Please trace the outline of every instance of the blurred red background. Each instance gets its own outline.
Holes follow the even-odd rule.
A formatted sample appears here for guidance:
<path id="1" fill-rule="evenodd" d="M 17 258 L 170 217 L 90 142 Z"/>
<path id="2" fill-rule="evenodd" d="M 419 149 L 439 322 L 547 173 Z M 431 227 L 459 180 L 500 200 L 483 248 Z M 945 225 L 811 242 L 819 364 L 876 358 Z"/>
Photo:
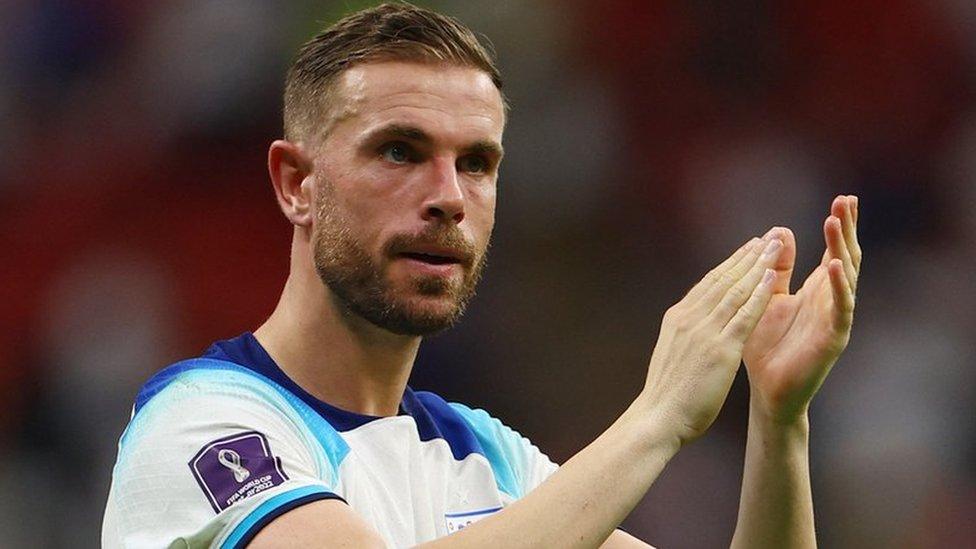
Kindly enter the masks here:
<path id="1" fill-rule="evenodd" d="M 860 195 L 865 263 L 853 342 L 818 397 L 813 410 L 812 462 L 820 541 L 826 547 L 934 547 L 967 545 L 976 535 L 976 423 L 973 419 L 976 295 L 969 276 L 976 257 L 976 5 L 962 0 L 881 0 L 516 2 L 444 1 L 420 3 L 454 15 L 487 36 L 496 48 L 511 104 L 492 258 L 479 295 L 461 326 L 424 344 L 411 384 L 487 409 L 526 434 L 556 460 L 565 460 L 604 429 L 638 392 L 662 312 L 736 244 L 778 223 L 794 228 L 801 253 L 796 285 L 823 252 L 820 224 L 835 193 Z M 117 440 L 140 382 L 170 361 L 200 353 L 209 343 L 253 328 L 271 311 L 286 275 L 290 227 L 278 212 L 264 168 L 267 145 L 280 134 L 280 83 L 294 49 L 328 22 L 369 2 L 174 1 L 158 2 L 15 0 L 0 7 L 0 230 L 4 268 L 0 275 L 0 472 L 0 526 L 9 547 L 96 545 Z M 747 389 L 742 378 L 709 436 L 680 453 L 624 527 L 659 547 L 716 547 L 732 538 L 744 447 Z"/>

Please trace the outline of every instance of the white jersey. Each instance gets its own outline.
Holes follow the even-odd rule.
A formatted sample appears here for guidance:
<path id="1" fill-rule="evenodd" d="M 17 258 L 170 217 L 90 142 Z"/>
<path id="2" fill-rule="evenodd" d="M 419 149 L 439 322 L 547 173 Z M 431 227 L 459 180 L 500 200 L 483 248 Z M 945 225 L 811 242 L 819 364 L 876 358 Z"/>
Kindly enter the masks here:
<path id="1" fill-rule="evenodd" d="M 102 547 L 245 547 L 268 522 L 290 510 L 310 502 L 329 498 L 343 500 L 393 547 L 409 546 L 447 535 L 497 511 L 529 492 L 558 468 L 530 442 L 483 411 L 445 401 L 433 393 L 406 391 L 397 417 L 371 417 L 340 410 L 306 393 L 285 375 L 250 333 L 215 344 L 203 357 L 178 363 L 151 377 L 137 397 L 132 418 L 121 438 L 102 530 Z"/>

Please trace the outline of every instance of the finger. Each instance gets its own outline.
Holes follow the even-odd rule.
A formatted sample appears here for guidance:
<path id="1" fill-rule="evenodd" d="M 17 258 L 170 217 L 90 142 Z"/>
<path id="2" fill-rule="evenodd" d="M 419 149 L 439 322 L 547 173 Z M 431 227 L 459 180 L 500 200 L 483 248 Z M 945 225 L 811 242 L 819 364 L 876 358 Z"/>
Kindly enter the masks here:
<path id="1" fill-rule="evenodd" d="M 737 278 L 740 271 L 747 270 L 755 261 L 761 253 L 765 242 L 757 237 L 750 241 L 749 250 L 730 264 L 726 263 L 710 272 L 703 281 L 702 290 L 697 299 L 693 303 L 697 305 L 705 304 L 706 310 L 710 311 L 717 299 L 712 297 L 716 294 L 722 295 Z"/>
<path id="2" fill-rule="evenodd" d="M 722 330 L 722 334 L 744 344 L 752 333 L 766 309 L 772 297 L 776 276 L 775 269 L 765 269 L 760 283 L 756 285 L 751 295 L 744 305 L 737 310 L 735 314 Z"/>
<path id="3" fill-rule="evenodd" d="M 749 251 L 748 253 L 732 266 L 722 272 L 717 273 L 712 284 L 701 296 L 696 305 L 704 314 L 709 314 L 722 299 L 731 287 L 735 284 L 755 265 L 770 243 L 764 240 L 759 240 Z"/>
<path id="4" fill-rule="evenodd" d="M 846 196 L 842 200 L 839 209 L 840 215 L 837 216 L 841 222 L 842 233 L 849 253 L 853 250 L 854 236 L 856 230 L 854 226 L 853 215 L 850 197 Z"/>
<path id="5" fill-rule="evenodd" d="M 855 303 L 854 293 L 849 283 L 841 261 L 835 258 L 831 260 L 828 266 L 828 271 L 834 303 L 834 322 L 836 329 L 845 330 L 849 328 L 852 322 Z"/>
<path id="6" fill-rule="evenodd" d="M 759 238 L 753 237 L 739 248 L 727 259 L 707 273 L 686 295 L 683 301 L 691 302 L 695 301 L 709 288 L 719 279 L 721 274 L 736 264 L 748 254 L 754 246 L 760 242 Z"/>
<path id="7" fill-rule="evenodd" d="M 857 197 L 853 195 L 849 195 L 847 204 L 850 218 L 850 224 L 844 226 L 845 237 L 855 270 L 859 273 L 862 255 L 857 232 L 857 216 L 856 211 L 857 201 Z"/>
<path id="8" fill-rule="evenodd" d="M 859 262 L 855 253 L 856 239 L 856 229 L 853 217 L 852 204 L 853 201 L 851 196 L 838 197 L 832 205 L 831 212 L 841 220 L 841 225 L 845 244 L 851 257 L 855 272 L 859 267 Z"/>
<path id="9" fill-rule="evenodd" d="M 711 317 L 721 326 L 725 326 L 729 321 L 746 302 L 754 292 L 755 288 L 762 281 L 765 271 L 774 266 L 783 247 L 782 242 L 777 239 L 770 242 L 760 257 L 746 274 L 729 289 L 711 313 Z"/>
<path id="10" fill-rule="evenodd" d="M 849 284 L 856 290 L 857 274 L 843 237 L 840 219 L 832 215 L 828 217 L 824 224 L 824 233 L 830 260 L 835 259 L 840 259 L 843 265 L 843 269 L 848 279 Z"/>
<path id="11" fill-rule="evenodd" d="M 844 197 L 841 195 L 837 195 L 832 201 L 829 208 L 828 216 L 833 216 L 841 220 L 844 210 L 843 205 Z M 836 256 L 832 254 L 829 246 L 827 246 L 822 257 L 821 264 L 825 267 L 828 265 L 830 260 Z M 825 234 L 825 241 L 826 239 L 826 232 Z"/>
<path id="12" fill-rule="evenodd" d="M 770 238 L 777 238 L 783 242 L 783 247 L 773 268 L 776 272 L 776 279 L 774 282 L 773 290 L 774 294 L 789 294 L 791 278 L 794 270 L 796 255 L 796 241 L 793 233 L 789 228 L 783 227 L 774 227 L 766 236 Z"/>

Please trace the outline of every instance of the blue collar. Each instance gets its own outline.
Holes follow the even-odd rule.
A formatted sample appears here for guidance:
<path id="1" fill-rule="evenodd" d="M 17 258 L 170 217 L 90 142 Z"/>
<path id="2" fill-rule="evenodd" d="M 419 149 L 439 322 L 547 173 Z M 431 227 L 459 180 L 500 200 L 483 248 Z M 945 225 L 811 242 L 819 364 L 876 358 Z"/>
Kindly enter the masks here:
<path id="1" fill-rule="evenodd" d="M 217 341 L 203 354 L 203 358 L 209 358 L 228 361 L 241 365 L 272 380 L 299 398 L 322 416 L 338 431 L 351 430 L 383 417 L 361 414 L 341 409 L 319 399 L 307 392 L 286 375 L 251 332 L 246 332 L 235 338 Z M 409 385 L 405 392 L 399 408 L 399 415 L 409 414 L 415 418 L 419 427 L 426 412 Z"/>

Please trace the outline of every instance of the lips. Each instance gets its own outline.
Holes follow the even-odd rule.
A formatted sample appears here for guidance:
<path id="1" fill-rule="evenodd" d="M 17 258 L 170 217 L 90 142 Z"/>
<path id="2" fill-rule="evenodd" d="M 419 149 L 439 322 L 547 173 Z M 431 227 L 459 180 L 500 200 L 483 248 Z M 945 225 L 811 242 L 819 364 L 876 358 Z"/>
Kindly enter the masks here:
<path id="1" fill-rule="evenodd" d="M 408 258 L 417 261 L 432 265 L 449 265 L 453 264 L 466 265 L 470 262 L 469 256 L 465 252 L 451 248 L 436 246 L 430 246 L 422 245 L 420 246 L 414 246 L 410 249 L 399 253 L 398 256 Z"/>

